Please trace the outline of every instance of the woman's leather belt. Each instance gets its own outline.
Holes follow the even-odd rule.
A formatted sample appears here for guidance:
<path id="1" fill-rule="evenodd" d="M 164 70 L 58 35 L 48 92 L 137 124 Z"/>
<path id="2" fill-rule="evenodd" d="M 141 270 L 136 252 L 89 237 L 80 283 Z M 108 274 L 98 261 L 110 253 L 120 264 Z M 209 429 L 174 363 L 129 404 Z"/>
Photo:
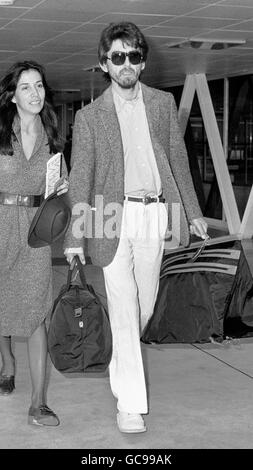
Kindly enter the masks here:
<path id="1" fill-rule="evenodd" d="M 0 204 L 5 205 L 13 205 L 31 207 L 39 207 L 44 199 L 44 195 L 27 195 L 13 194 L 5 192 L 0 192 Z"/>

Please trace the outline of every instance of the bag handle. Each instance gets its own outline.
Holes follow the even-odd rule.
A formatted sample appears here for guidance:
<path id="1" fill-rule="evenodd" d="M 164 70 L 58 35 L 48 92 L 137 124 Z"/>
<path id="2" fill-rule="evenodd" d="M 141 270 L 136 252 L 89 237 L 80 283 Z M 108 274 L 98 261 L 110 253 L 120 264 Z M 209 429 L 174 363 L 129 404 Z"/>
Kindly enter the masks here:
<path id="1" fill-rule="evenodd" d="M 78 255 L 75 255 L 69 267 L 67 280 L 67 284 L 66 287 L 68 291 L 70 288 L 71 282 L 73 278 L 73 275 L 75 267 L 77 267 L 77 272 L 79 272 L 80 279 L 83 287 L 84 289 L 88 290 L 88 287 L 86 279 L 84 274 L 83 267 Z"/>
<path id="2" fill-rule="evenodd" d="M 192 263 L 196 261 L 204 250 L 207 242 L 210 238 L 208 234 L 200 246 L 190 259 L 186 262 L 191 263 Z"/>

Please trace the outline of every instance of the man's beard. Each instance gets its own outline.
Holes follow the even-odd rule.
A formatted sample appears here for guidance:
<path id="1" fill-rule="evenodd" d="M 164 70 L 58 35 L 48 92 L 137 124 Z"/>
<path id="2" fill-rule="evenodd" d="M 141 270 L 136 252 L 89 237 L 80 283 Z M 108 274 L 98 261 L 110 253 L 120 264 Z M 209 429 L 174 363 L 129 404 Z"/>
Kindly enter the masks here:
<path id="1" fill-rule="evenodd" d="M 121 88 L 126 89 L 130 89 L 134 87 L 137 81 L 136 79 L 132 80 L 126 79 L 124 81 L 120 81 L 119 84 Z"/>
<path id="2" fill-rule="evenodd" d="M 120 74 L 120 75 L 115 77 L 111 77 L 121 88 L 126 89 L 130 89 L 134 87 L 138 80 L 140 74 L 138 74 L 136 75 L 132 70 L 132 73 L 128 75 L 124 76 L 124 69 L 123 69 Z"/>

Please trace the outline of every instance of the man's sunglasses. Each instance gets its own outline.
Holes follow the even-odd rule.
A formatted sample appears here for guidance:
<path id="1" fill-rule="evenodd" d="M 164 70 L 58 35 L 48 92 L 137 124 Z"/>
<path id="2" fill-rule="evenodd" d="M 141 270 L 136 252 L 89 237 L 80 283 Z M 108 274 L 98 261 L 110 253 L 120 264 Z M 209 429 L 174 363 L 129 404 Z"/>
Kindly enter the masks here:
<path id="1" fill-rule="evenodd" d="M 132 50 L 134 51 L 126 52 L 116 51 L 112 52 L 111 57 L 106 56 L 107 59 L 111 60 L 111 61 L 114 65 L 119 66 L 123 65 L 125 62 L 127 57 L 129 58 L 129 62 L 133 65 L 137 65 L 141 63 L 143 59 L 143 58 L 142 54 L 138 51 L 136 50 Z"/>

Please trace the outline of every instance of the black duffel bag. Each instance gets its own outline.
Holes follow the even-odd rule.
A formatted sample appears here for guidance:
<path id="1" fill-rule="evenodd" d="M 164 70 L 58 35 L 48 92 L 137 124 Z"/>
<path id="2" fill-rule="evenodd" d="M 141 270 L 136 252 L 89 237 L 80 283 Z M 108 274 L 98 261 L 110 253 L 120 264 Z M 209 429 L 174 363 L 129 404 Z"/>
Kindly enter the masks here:
<path id="1" fill-rule="evenodd" d="M 91 285 L 87 284 L 82 265 L 78 256 L 75 256 L 76 264 L 69 267 L 67 280 L 67 284 L 63 285 L 58 296 L 55 301 L 48 332 L 48 346 L 49 352 L 52 362 L 57 370 L 63 373 L 76 372 L 101 372 L 105 371 L 109 364 L 111 359 L 112 349 L 112 337 L 109 319 L 106 311 L 98 296 Z M 72 284 L 73 274 L 76 266 L 78 267 L 81 284 Z"/>
<path id="2" fill-rule="evenodd" d="M 144 343 L 191 343 L 222 342 L 225 337 L 232 337 L 253 336 L 253 312 L 252 308 L 253 282 L 252 276 L 243 251 L 241 241 L 232 237 L 224 237 L 224 241 L 208 240 L 206 246 L 202 243 L 196 253 L 196 247 L 191 246 L 185 249 L 179 249 L 172 252 L 165 252 L 161 266 L 159 290 L 153 314 L 143 332 L 141 339 Z"/>

